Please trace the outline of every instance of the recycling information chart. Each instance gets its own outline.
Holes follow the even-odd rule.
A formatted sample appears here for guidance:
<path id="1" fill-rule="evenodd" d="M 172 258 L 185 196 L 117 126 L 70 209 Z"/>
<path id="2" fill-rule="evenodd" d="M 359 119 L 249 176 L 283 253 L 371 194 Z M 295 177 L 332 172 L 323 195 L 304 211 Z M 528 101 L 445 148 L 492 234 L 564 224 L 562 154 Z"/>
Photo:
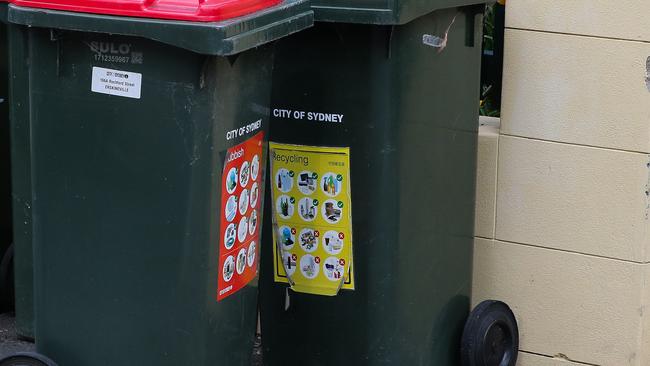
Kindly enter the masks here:
<path id="1" fill-rule="evenodd" d="M 293 291 L 330 296 L 336 295 L 340 289 L 354 289 L 351 211 L 349 148 L 321 147 L 282 144 L 270 142 L 271 172 L 271 179 L 273 203 L 274 250 L 276 254 L 274 258 L 274 277 L 276 282 L 291 283 Z"/>
<path id="2" fill-rule="evenodd" d="M 218 301 L 236 292 L 254 279 L 258 271 L 260 224 L 260 210 L 263 198 L 263 189 L 264 163 L 262 159 L 263 137 L 265 133 L 261 132 L 244 142 L 228 149 L 221 182 L 221 207 L 219 259 Z"/>

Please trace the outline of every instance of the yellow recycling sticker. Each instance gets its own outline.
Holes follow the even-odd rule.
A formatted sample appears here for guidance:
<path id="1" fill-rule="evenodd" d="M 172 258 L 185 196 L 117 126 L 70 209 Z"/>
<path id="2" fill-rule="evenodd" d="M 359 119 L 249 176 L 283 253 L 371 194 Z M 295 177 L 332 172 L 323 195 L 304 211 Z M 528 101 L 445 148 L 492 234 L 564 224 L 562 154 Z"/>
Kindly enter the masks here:
<path id="1" fill-rule="evenodd" d="M 349 148 L 294 145 L 269 142 L 270 153 L 273 212 L 274 278 L 276 282 L 289 283 L 294 291 L 320 295 L 335 296 L 341 288 L 354 290 L 351 208 Z"/>

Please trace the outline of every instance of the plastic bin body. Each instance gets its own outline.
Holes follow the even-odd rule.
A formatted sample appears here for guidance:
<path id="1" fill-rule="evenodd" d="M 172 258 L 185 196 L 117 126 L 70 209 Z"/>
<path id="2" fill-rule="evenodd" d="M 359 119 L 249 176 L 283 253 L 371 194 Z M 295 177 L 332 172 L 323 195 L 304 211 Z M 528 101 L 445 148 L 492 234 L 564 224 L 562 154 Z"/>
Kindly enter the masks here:
<path id="1" fill-rule="evenodd" d="M 33 273 L 32 217 L 30 143 L 29 112 L 29 92 L 28 83 L 22 82 L 28 78 L 26 58 L 28 57 L 26 43 L 27 31 L 21 27 L 8 23 L 7 28 L 9 34 L 8 41 L 10 52 L 8 56 L 11 80 L 17 80 L 10 85 L 10 114 L 11 188 L 13 225 L 14 277 L 14 286 L 16 325 L 16 333 L 25 338 L 34 338 L 34 327 L 33 298 L 34 294 Z"/>
<path id="2" fill-rule="evenodd" d="M 11 210 L 10 179 L 9 168 L 10 170 L 9 137 L 9 111 L 8 84 L 9 80 L 8 75 L 8 52 L 6 19 L 7 3 L 0 2 L 0 50 L 1 54 L 0 63 L 0 118 L 2 121 L 2 126 L 0 126 L 0 170 L 2 173 L 0 177 L 0 193 L 1 197 L 0 204 L 0 258 L 4 253 L 11 241 Z"/>
<path id="3" fill-rule="evenodd" d="M 10 177 L 10 161 L 9 138 L 10 132 L 8 116 L 9 111 L 8 84 L 9 80 L 8 75 L 8 53 L 6 21 L 7 3 L 0 1 L 0 114 L 0 121 L 2 121 L 0 128 L 0 312 L 7 311 L 12 309 L 10 288 L 9 287 L 11 279 L 9 276 L 11 270 L 8 260 L 5 256 L 10 246 L 12 239 L 11 192 Z"/>
<path id="4" fill-rule="evenodd" d="M 371 25 L 319 22 L 311 29 L 278 44 L 273 83 L 272 108 L 344 114 L 343 123 L 323 123 L 274 117 L 271 122 L 270 141 L 291 144 L 350 147 L 350 157 L 355 291 L 341 290 L 337 296 L 328 297 L 287 291 L 287 284 L 273 282 L 272 230 L 268 220 L 271 214 L 271 198 L 267 196 L 261 276 L 261 326 L 265 365 L 418 365 L 457 366 L 460 362 L 460 338 L 470 307 L 470 300 L 481 43 L 481 16 L 475 16 L 480 7 L 439 9 L 402 25 Z M 443 50 L 423 43 L 424 34 L 442 36 L 448 31 L 447 43 Z M 316 18 L 322 17 L 316 5 Z"/>
<path id="5" fill-rule="evenodd" d="M 257 279 L 228 297 L 217 302 L 221 246 L 222 179 L 229 149 L 257 136 L 262 136 L 260 151 L 265 151 L 273 51 L 269 41 L 312 25 L 312 14 L 306 3 L 296 1 L 232 21 L 204 24 L 74 13 L 10 6 L 9 19 L 18 28 L 11 36 L 24 38 L 29 62 L 15 91 L 29 93 L 29 104 L 22 115 L 30 127 L 35 299 L 35 325 L 37 350 L 64 366 L 119 365 L 249 365 L 257 318 Z M 95 67 L 141 75 L 139 98 L 92 92 Z M 254 123 L 254 127 L 232 137 L 229 132 Z"/>

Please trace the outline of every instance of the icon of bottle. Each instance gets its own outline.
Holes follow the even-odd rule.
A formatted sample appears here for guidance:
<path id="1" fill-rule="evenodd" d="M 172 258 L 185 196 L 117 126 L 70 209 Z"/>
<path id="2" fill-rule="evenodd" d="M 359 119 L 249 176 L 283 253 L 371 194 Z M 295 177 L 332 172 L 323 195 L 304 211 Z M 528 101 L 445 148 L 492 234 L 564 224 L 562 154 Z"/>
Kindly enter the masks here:
<path id="1" fill-rule="evenodd" d="M 289 215 L 289 209 L 288 200 L 286 199 L 281 199 L 280 206 L 281 204 L 281 210 L 282 216 L 286 216 L 285 217 Z"/>

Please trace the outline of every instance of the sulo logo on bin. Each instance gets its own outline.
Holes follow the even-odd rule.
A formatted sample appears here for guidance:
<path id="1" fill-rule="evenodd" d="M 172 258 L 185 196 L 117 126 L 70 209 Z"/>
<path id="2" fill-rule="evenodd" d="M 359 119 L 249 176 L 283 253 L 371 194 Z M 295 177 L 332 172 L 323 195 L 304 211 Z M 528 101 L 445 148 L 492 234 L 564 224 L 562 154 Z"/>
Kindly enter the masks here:
<path id="1" fill-rule="evenodd" d="M 123 55 L 128 55 L 131 51 L 131 44 L 122 43 L 118 44 L 112 42 L 108 42 L 92 41 L 90 45 L 91 50 L 95 52 L 104 54 Z"/>
<path id="2" fill-rule="evenodd" d="M 99 41 L 93 41 L 86 43 L 94 55 L 94 60 L 96 61 L 131 64 L 143 64 L 143 53 L 133 51 L 133 46 L 129 43 L 122 43 Z"/>

